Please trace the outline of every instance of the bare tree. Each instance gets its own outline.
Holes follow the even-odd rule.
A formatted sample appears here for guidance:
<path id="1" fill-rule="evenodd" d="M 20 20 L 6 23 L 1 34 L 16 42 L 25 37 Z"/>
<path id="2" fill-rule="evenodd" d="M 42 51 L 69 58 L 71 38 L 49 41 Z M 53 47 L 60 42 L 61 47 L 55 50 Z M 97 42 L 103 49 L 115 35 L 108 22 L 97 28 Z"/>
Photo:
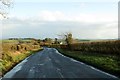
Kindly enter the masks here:
<path id="1" fill-rule="evenodd" d="M 7 14 L 9 13 L 9 10 L 12 4 L 13 4 L 13 0 L 0 0 L 0 16 L 4 17 L 2 18 L 7 18 Z"/>
<path id="2" fill-rule="evenodd" d="M 71 45 L 73 42 L 72 33 L 70 32 L 66 32 L 68 33 L 64 33 L 60 35 L 57 36 L 61 36 L 65 41 L 68 47 L 68 49 L 71 49 Z"/>

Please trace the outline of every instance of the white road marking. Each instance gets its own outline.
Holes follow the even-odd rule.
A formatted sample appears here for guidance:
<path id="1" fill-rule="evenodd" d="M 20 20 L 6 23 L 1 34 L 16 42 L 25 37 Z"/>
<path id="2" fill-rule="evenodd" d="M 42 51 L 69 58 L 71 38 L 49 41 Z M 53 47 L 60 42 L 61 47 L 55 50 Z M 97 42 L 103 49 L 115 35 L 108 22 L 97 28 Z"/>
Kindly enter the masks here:
<path id="1" fill-rule="evenodd" d="M 34 78 L 35 68 L 36 67 L 32 67 L 30 70 L 28 75 L 27 78 Z"/>
<path id="2" fill-rule="evenodd" d="M 46 75 L 43 75 L 43 78 L 46 78 Z"/>
<path id="3" fill-rule="evenodd" d="M 62 79 L 63 77 L 64 79 L 64 77 L 60 71 L 62 70 L 58 68 L 57 67 L 57 71 Z"/>
<path id="4" fill-rule="evenodd" d="M 51 61 L 50 57 L 48 60 Z"/>
<path id="5" fill-rule="evenodd" d="M 37 65 L 43 66 L 45 64 L 39 64 Z"/>
<path id="6" fill-rule="evenodd" d="M 58 71 L 62 70 L 58 68 L 57 68 Z"/>
<path id="7" fill-rule="evenodd" d="M 61 72 L 58 71 L 59 75 L 60 73 L 61 78 L 65 78 L 64 77 Z"/>

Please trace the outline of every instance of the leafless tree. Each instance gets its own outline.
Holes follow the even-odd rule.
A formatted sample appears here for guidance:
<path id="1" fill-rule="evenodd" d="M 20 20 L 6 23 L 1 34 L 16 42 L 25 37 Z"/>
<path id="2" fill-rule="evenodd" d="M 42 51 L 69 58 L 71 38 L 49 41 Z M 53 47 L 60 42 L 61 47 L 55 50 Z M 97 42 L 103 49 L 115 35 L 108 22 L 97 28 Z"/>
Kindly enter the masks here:
<path id="1" fill-rule="evenodd" d="M 62 39 L 64 39 L 68 47 L 68 49 L 71 49 L 71 45 L 73 42 L 72 33 L 71 32 L 68 32 L 64 33 L 60 35 L 57 36 L 61 36 Z"/>
<path id="2" fill-rule="evenodd" d="M 65 33 L 64 33 L 60 35 L 57 36 L 59 36 L 66 41 L 67 44 L 72 44 L 73 41 L 72 34 L 71 32 L 67 32 Z"/>
<path id="3" fill-rule="evenodd" d="M 7 14 L 9 13 L 9 10 L 12 4 L 13 4 L 13 0 L 0 0 L 0 16 L 4 18 L 7 18 Z"/>

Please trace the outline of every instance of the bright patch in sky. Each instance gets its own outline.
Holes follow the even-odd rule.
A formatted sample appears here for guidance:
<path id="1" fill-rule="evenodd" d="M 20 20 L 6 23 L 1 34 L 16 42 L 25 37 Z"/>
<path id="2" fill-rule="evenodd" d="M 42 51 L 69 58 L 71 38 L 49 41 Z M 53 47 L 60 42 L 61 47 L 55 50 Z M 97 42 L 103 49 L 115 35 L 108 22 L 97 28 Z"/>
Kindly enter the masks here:
<path id="1" fill-rule="evenodd" d="M 13 8 L 11 8 L 9 16 L 9 19 L 1 21 L 3 22 L 2 33 L 3 38 L 16 37 L 26 37 L 43 38 L 48 37 L 52 38 L 59 37 L 56 35 L 61 34 L 67 32 L 72 32 L 74 37 L 76 38 L 83 39 L 111 39 L 118 38 L 118 5 L 117 0 L 113 2 L 111 1 L 109 2 L 106 0 L 106 2 L 95 2 L 94 0 L 90 2 L 90 1 L 81 2 L 69 1 L 63 2 L 65 1 L 58 2 L 54 1 L 50 2 L 49 1 L 43 2 L 37 2 L 37 0 L 28 2 L 20 1 L 19 0 L 15 2 Z"/>

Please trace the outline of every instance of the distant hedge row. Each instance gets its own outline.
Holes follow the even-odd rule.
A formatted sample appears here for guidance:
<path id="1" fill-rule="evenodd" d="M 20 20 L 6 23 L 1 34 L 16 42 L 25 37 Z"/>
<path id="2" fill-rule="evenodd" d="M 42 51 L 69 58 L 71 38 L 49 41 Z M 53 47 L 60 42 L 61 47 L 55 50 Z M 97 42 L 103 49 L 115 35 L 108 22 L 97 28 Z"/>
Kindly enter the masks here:
<path id="1" fill-rule="evenodd" d="M 112 41 L 98 42 L 84 42 L 82 43 L 72 44 L 69 46 L 70 48 L 69 49 L 77 51 L 81 51 L 92 52 L 104 53 L 109 54 L 116 54 L 120 55 L 120 40 L 115 40 L 117 41 Z M 59 47 L 60 48 L 67 49 L 69 47 L 67 45 L 54 45 L 54 47 Z"/>

